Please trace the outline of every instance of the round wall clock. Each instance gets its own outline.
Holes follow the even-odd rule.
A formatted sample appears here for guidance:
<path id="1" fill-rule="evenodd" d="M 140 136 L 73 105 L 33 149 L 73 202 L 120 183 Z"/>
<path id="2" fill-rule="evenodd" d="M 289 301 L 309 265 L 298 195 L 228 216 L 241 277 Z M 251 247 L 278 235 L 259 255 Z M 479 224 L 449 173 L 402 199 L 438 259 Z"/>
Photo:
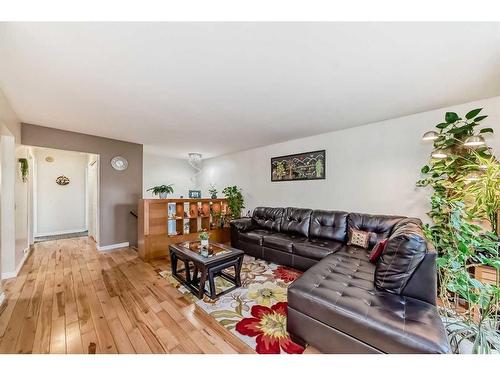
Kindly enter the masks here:
<path id="1" fill-rule="evenodd" d="M 116 170 L 121 171 L 126 170 L 128 166 L 128 161 L 124 157 L 118 156 L 116 156 L 112 158 L 111 163 L 112 167 Z"/>

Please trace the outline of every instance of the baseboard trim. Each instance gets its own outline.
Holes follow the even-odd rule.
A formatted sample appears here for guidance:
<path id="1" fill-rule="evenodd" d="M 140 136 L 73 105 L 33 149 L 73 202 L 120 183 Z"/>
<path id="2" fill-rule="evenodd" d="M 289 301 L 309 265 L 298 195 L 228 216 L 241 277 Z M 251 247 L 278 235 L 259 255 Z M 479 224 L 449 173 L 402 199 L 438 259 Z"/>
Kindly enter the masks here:
<path id="1" fill-rule="evenodd" d="M 75 233 L 79 233 L 87 231 L 87 229 L 83 229 L 79 228 L 81 229 L 75 229 L 60 231 L 51 232 L 39 233 L 35 234 L 34 236 L 35 240 L 37 237 L 44 237 L 51 236 L 68 234 Z"/>
<path id="2" fill-rule="evenodd" d="M 2 280 L 17 277 L 20 271 L 30 254 L 32 249 L 31 245 L 30 247 L 27 248 L 23 250 L 24 254 L 24 255 L 21 261 L 14 272 L 3 272 L 1 275 Z"/>
<path id="3" fill-rule="evenodd" d="M 120 243 L 103 246 L 97 246 L 97 249 L 100 251 L 108 251 L 121 248 L 129 247 L 129 242 L 122 242 L 124 243 Z"/>

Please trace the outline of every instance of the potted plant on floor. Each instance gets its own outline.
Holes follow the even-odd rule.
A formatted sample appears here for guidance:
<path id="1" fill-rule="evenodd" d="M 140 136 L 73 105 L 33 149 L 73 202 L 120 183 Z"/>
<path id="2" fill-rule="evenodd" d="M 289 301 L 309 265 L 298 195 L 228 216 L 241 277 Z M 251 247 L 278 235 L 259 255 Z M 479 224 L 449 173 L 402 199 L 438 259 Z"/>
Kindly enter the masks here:
<path id="1" fill-rule="evenodd" d="M 174 191 L 172 185 L 174 184 L 171 184 L 167 185 L 162 185 L 156 186 L 146 190 L 147 191 L 152 191 L 152 195 L 159 196 L 160 199 L 166 199 L 168 196 L 168 194 L 173 194 Z"/>
<path id="2" fill-rule="evenodd" d="M 500 336 L 498 332 L 499 321 L 498 317 L 500 294 L 498 283 L 498 274 L 500 269 L 499 246 L 499 239 L 495 231 L 497 223 L 496 217 L 500 204 L 500 164 L 486 144 L 483 134 L 494 133 L 492 128 L 480 128 L 480 122 L 488 117 L 479 115 L 482 109 L 474 109 L 466 114 L 464 119 L 454 112 L 446 112 L 445 121 L 435 126 L 437 131 L 430 131 L 424 134 L 423 139 L 433 141 L 434 147 L 430 161 L 421 170 L 423 178 L 417 182 L 417 186 L 432 188 L 431 211 L 428 213 L 434 224 L 425 226 L 426 237 L 432 242 L 438 253 L 439 297 L 445 307 L 441 310 L 452 348 L 456 352 L 464 352 L 464 343 L 471 342 L 467 350 L 473 353 L 489 353 L 493 351 L 500 351 Z M 479 266 L 488 266 L 496 270 L 497 284 L 490 285 L 474 277 L 473 269 Z"/>
<path id="3" fill-rule="evenodd" d="M 237 219 L 241 217 L 241 212 L 244 207 L 244 199 L 242 194 L 242 190 L 236 186 L 227 186 L 222 192 L 227 200 L 229 210 L 229 214 L 232 219 Z"/>

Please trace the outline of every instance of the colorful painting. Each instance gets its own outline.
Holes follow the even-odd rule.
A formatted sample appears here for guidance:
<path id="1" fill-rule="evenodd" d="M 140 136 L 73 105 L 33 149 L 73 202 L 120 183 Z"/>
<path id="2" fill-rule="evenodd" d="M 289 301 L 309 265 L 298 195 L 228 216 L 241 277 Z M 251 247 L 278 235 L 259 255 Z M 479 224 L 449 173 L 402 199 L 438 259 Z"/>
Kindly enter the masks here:
<path id="1" fill-rule="evenodd" d="M 271 158 L 271 181 L 282 181 L 305 180 L 325 179 L 325 165 L 326 159 L 324 150 L 319 151 L 315 151 Z"/>

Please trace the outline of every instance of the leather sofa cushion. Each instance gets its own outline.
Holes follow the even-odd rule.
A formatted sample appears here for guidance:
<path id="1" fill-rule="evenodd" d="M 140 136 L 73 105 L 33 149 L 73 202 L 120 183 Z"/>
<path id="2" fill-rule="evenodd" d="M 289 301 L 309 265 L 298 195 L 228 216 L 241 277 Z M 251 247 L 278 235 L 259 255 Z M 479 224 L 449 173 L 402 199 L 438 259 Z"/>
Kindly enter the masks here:
<path id="1" fill-rule="evenodd" d="M 400 216 L 374 215 L 355 213 L 349 213 L 347 219 L 347 230 L 353 229 L 370 232 L 369 248 L 371 248 L 381 240 L 389 237 L 392 232 L 395 225 L 405 217 Z"/>
<path id="2" fill-rule="evenodd" d="M 239 235 L 239 240 L 242 241 L 255 244 L 262 245 L 263 236 L 266 235 L 272 235 L 273 233 L 274 232 L 268 230 L 262 229 L 254 229 L 254 230 L 247 232 L 240 232 Z"/>
<path id="3" fill-rule="evenodd" d="M 263 238 L 262 246 L 290 253 L 292 253 L 293 247 L 293 241 L 300 241 L 304 238 L 298 236 L 289 234 L 281 233 L 272 233 L 274 234 L 266 235 Z"/>
<path id="4" fill-rule="evenodd" d="M 387 242 L 384 250 L 376 267 L 375 278 L 375 285 L 379 288 L 394 293 L 401 293 L 404 288 L 416 269 L 422 261 L 427 251 L 427 242 L 417 219 L 404 219 L 397 226 Z"/>
<path id="5" fill-rule="evenodd" d="M 253 210 L 252 221 L 256 226 L 277 232 L 280 232 L 281 227 L 281 223 L 283 216 L 284 212 L 283 208 L 258 207 Z"/>
<path id="6" fill-rule="evenodd" d="M 244 231 L 242 232 L 248 231 L 252 229 L 254 229 L 254 223 L 253 223 L 251 218 L 241 218 L 239 219 L 235 219 L 230 221 L 230 226 L 235 228 L 239 231 Z"/>
<path id="7" fill-rule="evenodd" d="M 348 212 L 338 211 L 314 210 L 311 215 L 309 235 L 310 238 L 319 238 L 339 241 L 345 243 L 347 234 L 347 218 Z"/>
<path id="8" fill-rule="evenodd" d="M 288 287 L 288 303 L 290 307 L 350 336 L 388 353 L 449 353 L 447 337 L 435 306 L 415 299 L 382 291 L 375 288 L 373 278 L 375 266 L 368 261 L 368 254 L 364 249 L 347 247 L 328 256 L 309 269 Z"/>
<path id="9" fill-rule="evenodd" d="M 294 255 L 299 255 L 308 258 L 318 260 L 322 259 L 328 255 L 333 253 L 339 250 L 344 246 L 341 242 L 324 239 L 314 238 L 309 239 L 293 243 L 293 251 Z"/>
<path id="10" fill-rule="evenodd" d="M 311 209 L 307 209 L 288 207 L 285 211 L 282 222 L 281 228 L 281 232 L 291 234 L 307 237 L 309 233 L 309 229 L 310 219 L 312 211 Z"/>

